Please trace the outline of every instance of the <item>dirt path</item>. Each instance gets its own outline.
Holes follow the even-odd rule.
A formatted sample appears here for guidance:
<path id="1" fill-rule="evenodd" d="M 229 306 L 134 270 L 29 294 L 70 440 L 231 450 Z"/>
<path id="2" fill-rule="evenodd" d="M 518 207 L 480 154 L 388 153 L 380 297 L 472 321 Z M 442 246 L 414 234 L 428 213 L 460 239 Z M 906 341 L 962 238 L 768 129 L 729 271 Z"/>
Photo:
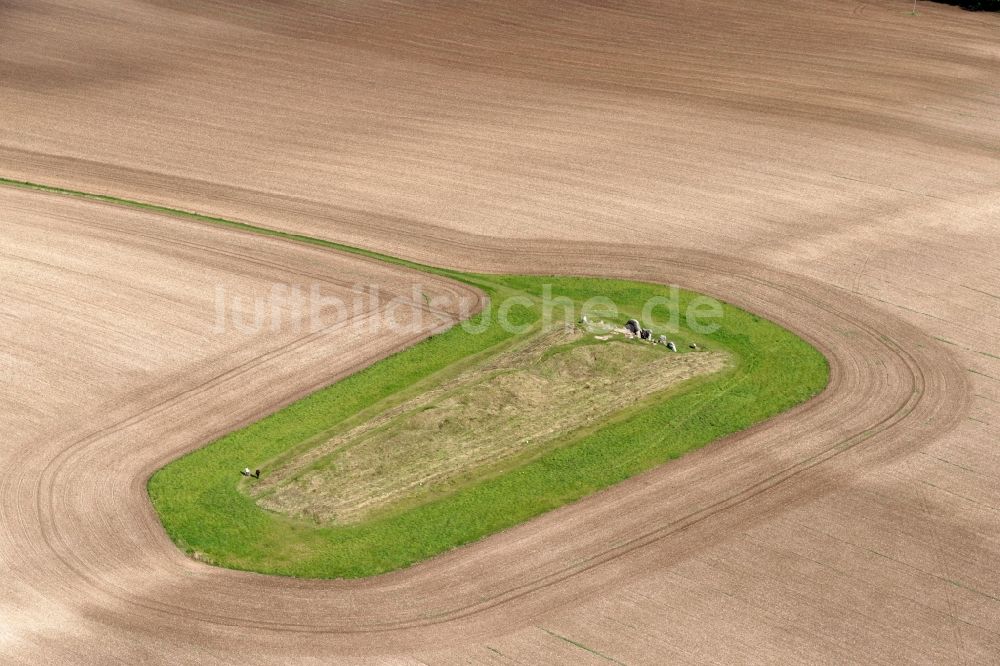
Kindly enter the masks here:
<path id="1" fill-rule="evenodd" d="M 86 390 L 54 384 L 48 375 L 4 389 L 4 409 L 33 385 L 45 414 L 4 423 L 0 485 L 0 655 L 8 661 L 201 663 L 330 660 L 337 656 L 405 663 L 616 662 L 991 662 L 1000 654 L 1000 533 L 997 430 L 1000 419 L 1000 212 L 997 18 L 927 4 L 916 21 L 896 2 L 657 3 L 424 6 L 302 2 L 261 5 L 214 3 L 6 3 L 1 11 L 0 174 L 175 205 L 340 240 L 455 268 L 617 276 L 679 283 L 754 310 L 806 336 L 832 359 L 830 390 L 807 406 L 538 520 L 397 574 L 353 583 L 294 581 L 213 569 L 181 557 L 160 529 L 144 494 L 144 479 L 165 461 L 389 350 L 334 335 L 339 363 L 326 367 L 329 348 L 282 352 L 273 338 L 242 349 L 246 368 L 173 365 L 170 345 L 149 354 L 149 391 L 123 392 L 98 409 Z M 38 194 L 4 194 L 4 247 L 11 219 L 31 231 L 56 203 Z M 70 313 L 85 332 L 109 331 L 107 304 Z M 119 219 L 100 205 L 76 204 L 68 219 Z M 223 262 L 231 273 L 244 259 L 213 254 L 198 260 L 199 271 Z M 306 263 L 315 271 L 346 260 L 324 252 Z M 108 348 L 140 355 L 146 342 L 122 339 Z M 80 387 L 101 374 L 78 357 Z M 66 415 L 64 430 L 37 425 L 54 414 Z M 150 262 L 117 270 L 143 278 Z M 27 290 L 39 286 L 32 273 L 18 271 Z M 238 360 L 220 347 L 220 363 Z"/>

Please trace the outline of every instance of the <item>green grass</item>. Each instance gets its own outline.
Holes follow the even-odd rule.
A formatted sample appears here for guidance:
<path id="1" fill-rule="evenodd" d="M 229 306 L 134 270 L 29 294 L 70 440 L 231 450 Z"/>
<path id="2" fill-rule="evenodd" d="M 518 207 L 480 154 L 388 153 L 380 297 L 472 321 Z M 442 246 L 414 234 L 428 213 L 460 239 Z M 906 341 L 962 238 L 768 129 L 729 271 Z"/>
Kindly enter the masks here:
<path id="1" fill-rule="evenodd" d="M 828 382 L 826 359 L 804 341 L 775 325 L 726 304 L 721 329 L 707 337 L 683 330 L 673 338 L 731 352 L 737 363 L 732 370 L 686 383 L 666 398 L 640 404 L 610 420 L 568 437 L 555 448 L 520 465 L 391 515 L 350 526 L 324 527 L 266 512 L 240 491 L 238 470 L 253 461 L 269 460 L 346 420 L 372 404 L 402 392 L 436 372 L 507 341 L 510 336 L 494 324 L 483 334 L 472 336 L 459 327 L 429 339 L 174 462 L 155 474 L 149 482 L 149 494 L 171 538 L 188 553 L 221 566 L 309 578 L 362 577 L 395 570 L 516 524 L 611 485 L 783 411 L 817 394 Z M 467 280 L 488 291 L 492 310 L 503 295 L 517 291 L 539 296 L 543 284 L 552 284 L 555 292 L 581 301 L 597 293 L 609 296 L 627 314 L 638 313 L 645 299 L 665 293 L 662 287 L 634 282 L 557 277 L 469 276 Z M 517 310 L 523 323 L 535 319 L 527 310 Z M 681 307 L 696 295 L 682 292 Z"/>
<path id="2" fill-rule="evenodd" d="M 389 515 L 350 526 L 324 527 L 266 512 L 240 491 L 238 470 L 257 461 L 272 460 L 380 402 L 402 396 L 436 373 L 446 375 L 475 355 L 489 353 L 511 342 L 511 335 L 495 324 L 476 336 L 458 327 L 426 340 L 179 459 L 155 473 L 148 483 L 149 495 L 170 537 L 186 552 L 205 561 L 233 568 L 308 578 L 366 577 L 403 567 L 516 524 L 602 489 L 786 410 L 821 392 L 829 379 L 826 359 L 805 341 L 774 324 L 724 303 L 720 329 L 704 337 L 684 328 L 670 336 L 685 346 L 691 341 L 730 353 L 736 362 L 730 370 L 688 382 L 662 396 L 640 402 L 604 422 L 566 436 L 558 446 L 503 471 Z M 31 183 L 0 179 L 0 184 L 84 198 L 153 211 L 354 253 L 457 279 L 481 288 L 490 296 L 489 314 L 505 296 L 521 292 L 538 299 L 547 283 L 555 294 L 581 302 L 597 294 L 611 299 L 621 309 L 620 321 L 639 314 L 646 299 L 667 294 L 664 287 L 645 283 L 587 278 L 475 275 L 428 267 L 348 246 L 183 211 Z M 517 308 L 511 318 L 515 323 L 535 323 L 539 313 Z M 681 312 L 697 294 L 680 292 Z"/>

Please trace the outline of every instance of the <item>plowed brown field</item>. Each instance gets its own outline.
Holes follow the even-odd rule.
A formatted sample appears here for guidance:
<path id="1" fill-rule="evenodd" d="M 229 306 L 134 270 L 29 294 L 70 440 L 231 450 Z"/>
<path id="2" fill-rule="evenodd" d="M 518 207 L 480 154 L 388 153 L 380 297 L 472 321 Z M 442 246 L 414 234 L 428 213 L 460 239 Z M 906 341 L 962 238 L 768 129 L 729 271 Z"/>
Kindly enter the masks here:
<path id="1" fill-rule="evenodd" d="M 832 362 L 831 387 L 807 405 L 561 510 L 402 572 L 356 582 L 298 581 L 210 568 L 182 556 L 163 533 L 144 495 L 147 475 L 167 461 L 409 341 L 336 332 L 298 345 L 276 333 L 202 338 L 215 281 L 247 295 L 273 281 L 364 282 L 445 289 L 461 287 L 335 253 L 99 204 L 5 189 L 0 200 L 2 423 L 0 470 L 0 659 L 17 663 L 378 661 L 383 663 L 990 662 L 1000 660 L 1000 333 L 1000 18 L 922 3 L 915 18 L 907 2 L 398 2 L 32 2 L 0 2 L 0 175 L 170 205 L 296 231 L 461 269 L 633 277 L 674 283 L 725 298 L 785 325 L 820 347 Z"/>

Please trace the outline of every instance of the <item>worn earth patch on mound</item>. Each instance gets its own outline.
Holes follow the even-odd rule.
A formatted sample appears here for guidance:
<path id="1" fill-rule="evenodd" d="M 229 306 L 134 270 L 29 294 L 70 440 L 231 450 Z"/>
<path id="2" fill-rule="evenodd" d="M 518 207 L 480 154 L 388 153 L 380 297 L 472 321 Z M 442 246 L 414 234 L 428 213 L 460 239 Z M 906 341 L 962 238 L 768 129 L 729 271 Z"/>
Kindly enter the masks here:
<path id="1" fill-rule="evenodd" d="M 419 501 L 419 497 L 447 491 L 447 486 L 476 479 L 510 465 L 512 461 L 565 442 L 576 430 L 601 421 L 634 403 L 693 377 L 716 372 L 726 367 L 728 355 L 721 352 L 675 354 L 660 346 L 620 338 L 607 340 L 587 334 L 579 326 L 540 332 L 406 401 L 292 455 L 269 473 L 262 482 L 246 481 L 246 489 L 264 509 L 325 524 L 356 523 L 403 501 Z"/>

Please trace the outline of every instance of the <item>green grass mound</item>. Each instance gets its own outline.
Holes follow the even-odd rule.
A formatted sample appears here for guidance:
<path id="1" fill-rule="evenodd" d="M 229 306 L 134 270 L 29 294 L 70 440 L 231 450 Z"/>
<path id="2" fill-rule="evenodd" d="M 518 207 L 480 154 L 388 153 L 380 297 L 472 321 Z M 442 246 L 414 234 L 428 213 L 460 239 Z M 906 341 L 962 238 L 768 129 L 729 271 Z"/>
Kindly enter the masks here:
<path id="1" fill-rule="evenodd" d="M 649 299 L 668 296 L 665 287 L 636 282 L 582 278 L 446 274 L 485 290 L 491 305 L 471 323 L 492 322 L 473 335 L 460 326 L 426 340 L 169 464 L 149 479 L 149 495 L 170 537 L 192 557 L 223 566 L 272 574 L 314 578 L 363 577 L 398 569 L 532 518 L 663 463 L 724 436 L 763 421 L 818 394 L 828 382 L 828 366 L 823 356 L 800 338 L 770 322 L 723 303 L 717 331 L 703 335 L 686 328 L 683 315 L 679 329 L 664 331 L 685 350 L 689 343 L 727 355 L 726 367 L 644 395 L 594 422 L 584 422 L 500 462 L 449 478 L 345 524 L 262 509 L 251 484 L 236 473 L 245 466 L 287 465 L 315 443 L 356 424 L 375 406 L 397 404 L 446 379 L 468 371 L 470 359 L 490 359 L 510 349 L 526 332 L 515 334 L 496 324 L 498 304 L 517 293 L 538 304 L 548 284 L 553 294 L 571 299 L 576 307 L 596 295 L 612 300 L 619 309 L 618 323 L 639 315 Z M 520 307 L 510 311 L 511 322 L 538 332 L 540 308 Z M 676 306 L 682 314 L 698 295 L 681 291 Z M 316 466 L 336 482 L 335 466 L 326 458 Z M 556 372 L 557 363 L 548 362 L 545 372 Z"/>

